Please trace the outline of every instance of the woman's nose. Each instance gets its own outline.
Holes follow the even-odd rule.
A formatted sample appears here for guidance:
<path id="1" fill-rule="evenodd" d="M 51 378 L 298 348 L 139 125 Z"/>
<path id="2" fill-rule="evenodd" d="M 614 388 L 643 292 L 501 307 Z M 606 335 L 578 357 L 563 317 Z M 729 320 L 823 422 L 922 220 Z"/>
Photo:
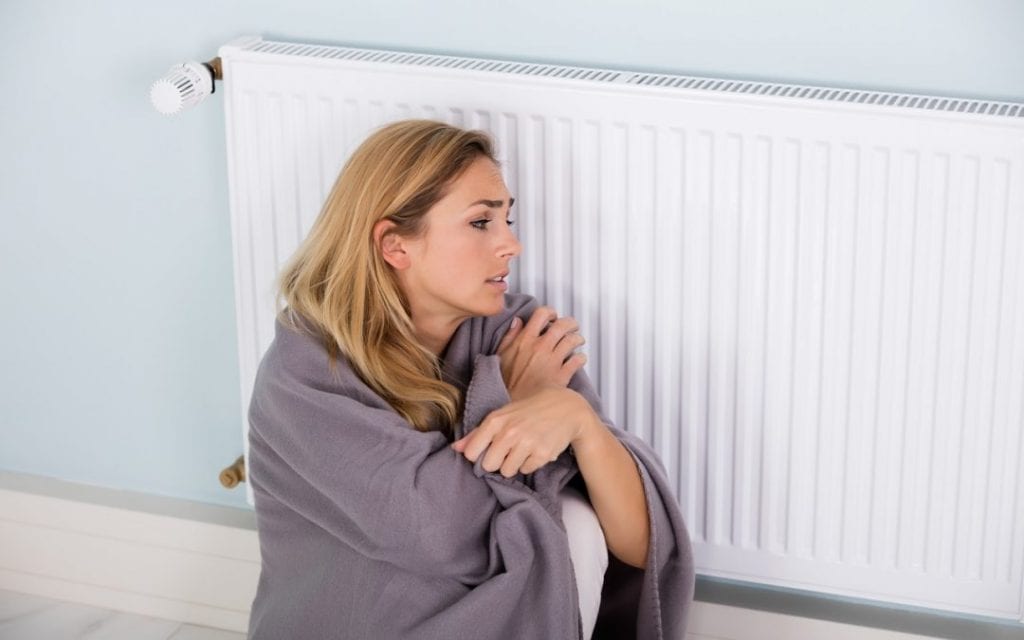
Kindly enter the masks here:
<path id="1" fill-rule="evenodd" d="M 506 225 L 506 236 L 500 246 L 499 254 L 504 257 L 504 256 L 515 257 L 521 253 L 522 247 L 516 235 L 512 232 L 510 227 Z"/>

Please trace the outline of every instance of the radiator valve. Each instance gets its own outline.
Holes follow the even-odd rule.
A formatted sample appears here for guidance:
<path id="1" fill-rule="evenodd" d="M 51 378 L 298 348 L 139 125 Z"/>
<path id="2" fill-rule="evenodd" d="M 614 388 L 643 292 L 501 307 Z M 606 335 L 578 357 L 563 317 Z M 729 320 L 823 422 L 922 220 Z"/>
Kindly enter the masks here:
<path id="1" fill-rule="evenodd" d="M 222 79 L 221 59 L 218 57 L 203 63 L 191 61 L 171 67 L 163 77 L 154 82 L 150 89 L 150 99 L 155 109 L 166 115 L 173 115 L 198 104 L 215 91 L 214 79 Z"/>

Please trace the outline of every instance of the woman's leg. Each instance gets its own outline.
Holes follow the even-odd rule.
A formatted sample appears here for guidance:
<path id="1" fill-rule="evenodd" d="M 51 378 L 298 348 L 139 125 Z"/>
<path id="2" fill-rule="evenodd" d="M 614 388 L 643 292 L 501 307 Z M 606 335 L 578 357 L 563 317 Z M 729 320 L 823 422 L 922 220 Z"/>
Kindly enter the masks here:
<path id="1" fill-rule="evenodd" d="M 575 489 L 567 485 L 560 493 L 562 516 L 567 532 L 571 559 L 574 567 L 579 595 L 579 606 L 584 634 L 584 638 L 589 639 L 593 632 L 599 608 L 604 577 L 608 564 L 608 553 L 606 541 L 597 516 L 587 499 Z"/>

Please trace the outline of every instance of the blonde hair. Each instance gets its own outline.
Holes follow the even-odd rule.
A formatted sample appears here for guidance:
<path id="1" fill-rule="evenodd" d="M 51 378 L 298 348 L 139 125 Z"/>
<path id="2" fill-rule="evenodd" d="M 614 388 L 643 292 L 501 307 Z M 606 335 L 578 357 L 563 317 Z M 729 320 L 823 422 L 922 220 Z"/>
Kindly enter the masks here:
<path id="1" fill-rule="evenodd" d="M 298 327 L 291 313 L 297 313 L 317 330 L 328 351 L 331 368 L 335 369 L 339 353 L 344 354 L 359 377 L 419 431 L 430 431 L 436 426 L 450 435 L 459 416 L 461 390 L 442 380 L 439 358 L 415 339 L 409 305 L 390 266 L 384 261 L 373 240 L 373 226 L 385 218 L 398 225 L 389 232 L 412 238 L 425 233 L 425 213 L 445 195 L 451 183 L 479 156 L 495 161 L 492 141 L 486 132 L 462 129 L 437 121 L 417 119 L 395 122 L 378 129 L 356 149 L 340 173 L 307 237 L 285 266 L 278 280 L 278 311 L 283 300 L 291 314 L 283 315 L 291 326 Z"/>

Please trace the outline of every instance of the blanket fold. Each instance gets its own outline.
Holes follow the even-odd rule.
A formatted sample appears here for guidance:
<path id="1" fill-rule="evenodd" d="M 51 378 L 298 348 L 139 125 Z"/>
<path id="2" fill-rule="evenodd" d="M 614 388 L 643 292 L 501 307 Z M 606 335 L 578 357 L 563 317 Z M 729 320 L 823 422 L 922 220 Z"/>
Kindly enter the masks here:
<path id="1" fill-rule="evenodd" d="M 581 634 L 576 587 L 557 493 L 580 472 L 570 449 L 534 473 L 506 478 L 469 461 L 450 448 L 443 432 L 418 432 L 360 380 L 342 356 L 336 377 L 329 369 L 326 350 L 314 336 L 290 328 L 278 321 L 274 340 L 259 365 L 249 412 L 249 478 L 255 495 L 262 568 L 250 618 L 249 638 L 448 638 L 503 639 L 579 638 Z M 594 637 L 682 638 L 693 589 L 693 564 L 686 530 L 657 455 L 644 441 L 609 424 L 588 377 L 580 370 L 569 385 L 585 397 L 638 463 L 648 504 L 652 538 L 645 570 L 632 568 L 611 557 Z M 493 317 L 469 319 L 460 325 L 444 353 L 444 374 L 466 389 L 465 406 L 456 439 L 476 428 L 487 414 L 509 402 L 495 349 L 514 313 L 526 320 L 537 302 L 525 294 L 507 294 L 505 311 Z"/>

